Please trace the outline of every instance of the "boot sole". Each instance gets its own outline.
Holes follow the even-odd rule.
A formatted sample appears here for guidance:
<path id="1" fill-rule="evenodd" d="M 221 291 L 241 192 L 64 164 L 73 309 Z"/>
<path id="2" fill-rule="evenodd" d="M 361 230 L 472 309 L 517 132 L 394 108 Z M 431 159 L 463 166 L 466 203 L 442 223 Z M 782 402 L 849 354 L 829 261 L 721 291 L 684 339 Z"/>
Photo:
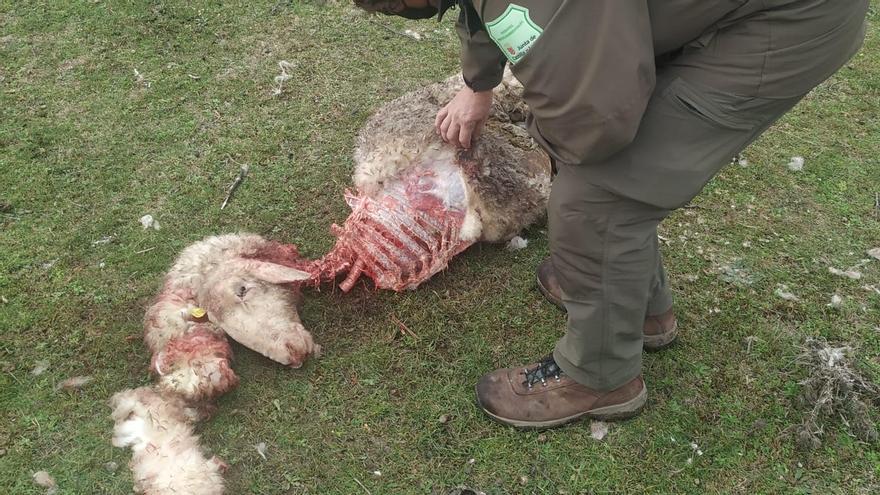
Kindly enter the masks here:
<path id="1" fill-rule="evenodd" d="M 645 385 L 637 396 L 624 403 L 607 406 L 587 411 L 563 418 L 547 421 L 526 421 L 504 418 L 490 412 L 477 403 L 483 411 L 493 420 L 502 424 L 525 430 L 538 430 L 559 427 L 583 419 L 593 419 L 603 421 L 613 421 L 629 419 L 638 415 L 644 408 L 647 401 L 647 387 Z"/>
<path id="2" fill-rule="evenodd" d="M 675 341 L 677 337 L 678 329 L 676 320 L 671 330 L 665 333 L 657 335 L 643 335 L 643 346 L 646 351 L 652 352 L 664 349 L 672 345 Z M 555 297 L 543 284 L 536 274 L 536 282 L 539 290 L 546 299 L 561 310 L 566 311 L 566 309 L 563 302 Z"/>

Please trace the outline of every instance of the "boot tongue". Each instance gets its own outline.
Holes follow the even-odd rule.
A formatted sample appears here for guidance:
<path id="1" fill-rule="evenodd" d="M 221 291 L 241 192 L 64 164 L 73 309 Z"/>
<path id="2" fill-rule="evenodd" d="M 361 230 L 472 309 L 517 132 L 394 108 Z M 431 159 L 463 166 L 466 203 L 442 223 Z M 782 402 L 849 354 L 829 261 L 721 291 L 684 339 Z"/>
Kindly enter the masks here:
<path id="1" fill-rule="evenodd" d="M 522 384 L 529 388 L 530 388 L 537 383 L 544 383 L 549 379 L 558 380 L 561 375 L 562 377 L 563 371 L 558 367 L 552 354 L 550 354 L 540 361 L 536 367 L 530 370 L 524 370 L 525 378 Z"/>

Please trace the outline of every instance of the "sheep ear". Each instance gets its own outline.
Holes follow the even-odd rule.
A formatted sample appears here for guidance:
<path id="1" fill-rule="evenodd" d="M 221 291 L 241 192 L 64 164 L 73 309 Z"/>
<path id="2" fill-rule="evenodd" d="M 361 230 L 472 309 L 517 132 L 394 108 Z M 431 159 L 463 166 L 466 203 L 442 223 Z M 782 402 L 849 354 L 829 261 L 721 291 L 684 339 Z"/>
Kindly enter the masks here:
<path id="1" fill-rule="evenodd" d="M 242 264 L 246 272 L 259 279 L 274 284 L 280 284 L 306 280 L 312 277 L 309 273 L 282 265 L 273 263 L 256 260 L 241 259 L 236 262 Z"/>

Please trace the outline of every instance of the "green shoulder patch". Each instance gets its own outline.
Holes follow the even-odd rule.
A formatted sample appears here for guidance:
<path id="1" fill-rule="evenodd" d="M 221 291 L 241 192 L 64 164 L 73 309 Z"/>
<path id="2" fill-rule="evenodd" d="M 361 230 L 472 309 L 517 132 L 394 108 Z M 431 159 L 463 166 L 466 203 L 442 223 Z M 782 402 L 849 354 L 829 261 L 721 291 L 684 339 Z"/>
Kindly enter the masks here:
<path id="1" fill-rule="evenodd" d="M 506 10 L 499 17 L 485 25 L 490 37 L 504 53 L 511 64 L 515 64 L 523 58 L 543 31 L 540 27 L 533 22 L 529 14 L 529 9 L 515 4 L 509 4 Z"/>

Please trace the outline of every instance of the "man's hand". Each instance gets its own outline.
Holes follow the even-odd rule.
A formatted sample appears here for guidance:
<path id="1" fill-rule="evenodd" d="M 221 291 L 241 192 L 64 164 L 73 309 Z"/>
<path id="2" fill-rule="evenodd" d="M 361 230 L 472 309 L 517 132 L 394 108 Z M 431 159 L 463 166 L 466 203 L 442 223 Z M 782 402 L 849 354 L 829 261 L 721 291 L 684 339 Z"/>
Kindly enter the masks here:
<path id="1" fill-rule="evenodd" d="M 490 112 L 493 96 L 493 91 L 475 92 L 468 87 L 464 87 L 444 108 L 439 111 L 435 120 L 435 126 L 438 133 L 444 141 L 458 147 L 467 149 L 471 147 L 472 139 L 478 136 Z"/>

